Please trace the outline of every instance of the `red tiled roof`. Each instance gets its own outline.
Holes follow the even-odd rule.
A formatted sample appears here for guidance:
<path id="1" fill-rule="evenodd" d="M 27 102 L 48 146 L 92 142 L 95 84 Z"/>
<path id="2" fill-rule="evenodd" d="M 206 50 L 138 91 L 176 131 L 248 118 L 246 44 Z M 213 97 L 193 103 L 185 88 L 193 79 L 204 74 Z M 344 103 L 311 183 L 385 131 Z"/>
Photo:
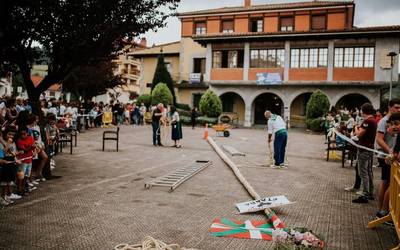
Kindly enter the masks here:
<path id="1" fill-rule="evenodd" d="M 37 87 L 44 78 L 40 76 L 33 75 L 32 77 L 31 75 L 31 79 L 35 87 Z M 61 88 L 61 84 L 57 83 L 55 84 L 54 84 L 47 89 L 53 91 L 57 91 Z"/>
<path id="2" fill-rule="evenodd" d="M 322 7 L 335 6 L 339 6 L 349 4 L 353 5 L 355 3 L 351 0 L 349 1 L 313 1 L 303 2 L 283 3 L 275 4 L 255 5 L 248 7 L 241 6 L 235 7 L 228 7 L 213 9 L 204 10 L 188 12 L 179 13 L 178 16 L 181 17 L 193 15 L 216 14 L 233 12 L 234 13 L 248 11 L 276 10 L 284 9 L 303 8 Z"/>
<path id="3" fill-rule="evenodd" d="M 268 36 L 268 35 L 272 36 L 277 35 L 282 36 L 289 35 L 287 36 L 294 35 L 299 35 L 299 36 L 308 34 L 312 35 L 313 34 L 326 34 L 345 33 L 349 33 L 366 32 L 364 33 L 373 32 L 385 32 L 396 31 L 400 33 L 400 25 L 394 25 L 392 26 L 387 26 L 365 27 L 353 27 L 352 29 L 338 30 L 334 30 L 312 31 L 298 31 L 286 32 L 288 31 L 282 32 L 253 32 L 231 33 L 215 33 L 199 35 L 194 35 L 192 39 L 198 39 L 217 38 L 221 37 L 221 38 L 244 37 L 251 37 Z"/>

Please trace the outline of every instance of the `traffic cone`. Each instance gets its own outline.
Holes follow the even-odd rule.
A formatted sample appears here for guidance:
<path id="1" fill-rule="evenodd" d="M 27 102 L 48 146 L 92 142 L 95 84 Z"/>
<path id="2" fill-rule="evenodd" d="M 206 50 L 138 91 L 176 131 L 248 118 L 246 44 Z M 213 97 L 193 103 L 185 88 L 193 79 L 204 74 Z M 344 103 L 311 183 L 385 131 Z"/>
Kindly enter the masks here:
<path id="1" fill-rule="evenodd" d="M 203 134 L 203 139 L 207 140 L 208 138 L 208 125 L 206 122 L 205 126 L 204 135 Z"/>

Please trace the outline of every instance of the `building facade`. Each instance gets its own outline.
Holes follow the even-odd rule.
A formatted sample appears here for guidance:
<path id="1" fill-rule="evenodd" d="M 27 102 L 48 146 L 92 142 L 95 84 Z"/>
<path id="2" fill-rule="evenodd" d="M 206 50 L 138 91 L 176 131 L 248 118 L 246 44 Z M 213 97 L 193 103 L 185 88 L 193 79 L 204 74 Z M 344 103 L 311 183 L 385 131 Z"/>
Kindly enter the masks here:
<path id="1" fill-rule="evenodd" d="M 379 108 L 382 88 L 386 88 L 391 80 L 398 82 L 398 57 L 394 57 L 394 66 L 391 67 L 389 52 L 399 52 L 400 34 L 400 26 L 370 27 L 354 27 L 355 3 L 352 1 L 317 1 L 280 4 L 252 5 L 250 0 L 245 0 L 243 6 L 182 13 L 178 15 L 182 24 L 182 39 L 191 39 L 205 47 L 205 69 L 203 83 L 222 98 L 224 112 L 236 112 L 242 125 L 264 124 L 263 112 L 267 109 L 282 116 L 292 125 L 301 125 L 304 121 L 306 104 L 312 92 L 319 88 L 326 94 L 332 106 L 352 108 L 359 107 L 365 102 L 371 102 L 375 108 Z"/>

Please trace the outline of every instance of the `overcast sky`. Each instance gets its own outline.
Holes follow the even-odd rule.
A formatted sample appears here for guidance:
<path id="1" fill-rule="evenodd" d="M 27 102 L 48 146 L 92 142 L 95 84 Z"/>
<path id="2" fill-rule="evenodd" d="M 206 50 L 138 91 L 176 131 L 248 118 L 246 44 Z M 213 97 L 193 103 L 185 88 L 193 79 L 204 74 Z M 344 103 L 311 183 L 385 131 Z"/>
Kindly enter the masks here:
<path id="1" fill-rule="evenodd" d="M 356 5 L 355 20 L 355 25 L 360 27 L 367 26 L 396 25 L 400 25 L 400 0 L 355 0 Z M 180 29 L 181 25 L 177 17 L 172 17 L 167 20 L 167 25 L 166 27 L 155 32 L 149 32 L 144 35 L 147 39 L 149 46 L 156 44 L 156 45 L 169 42 L 178 41 L 180 38 Z M 206 9 L 210 9 L 231 6 L 239 6 L 243 5 L 244 0 L 181 0 L 178 10 L 178 12 L 194 11 Z M 307 0 L 252 0 L 252 5 L 255 5 L 271 3 L 303 2 Z"/>

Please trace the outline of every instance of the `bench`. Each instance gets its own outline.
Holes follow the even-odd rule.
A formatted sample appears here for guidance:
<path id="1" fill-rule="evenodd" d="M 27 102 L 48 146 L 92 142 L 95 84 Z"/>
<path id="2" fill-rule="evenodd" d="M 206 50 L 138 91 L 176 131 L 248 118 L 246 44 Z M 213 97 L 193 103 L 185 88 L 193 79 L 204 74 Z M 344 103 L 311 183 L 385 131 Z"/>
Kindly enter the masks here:
<path id="1" fill-rule="evenodd" d="M 108 130 L 103 132 L 103 138 L 102 151 L 106 150 L 105 149 L 105 141 L 110 140 L 115 140 L 116 142 L 116 151 L 118 152 L 119 147 L 118 142 L 119 144 L 119 132 L 120 128 L 118 126 L 116 131 L 114 131 Z"/>

